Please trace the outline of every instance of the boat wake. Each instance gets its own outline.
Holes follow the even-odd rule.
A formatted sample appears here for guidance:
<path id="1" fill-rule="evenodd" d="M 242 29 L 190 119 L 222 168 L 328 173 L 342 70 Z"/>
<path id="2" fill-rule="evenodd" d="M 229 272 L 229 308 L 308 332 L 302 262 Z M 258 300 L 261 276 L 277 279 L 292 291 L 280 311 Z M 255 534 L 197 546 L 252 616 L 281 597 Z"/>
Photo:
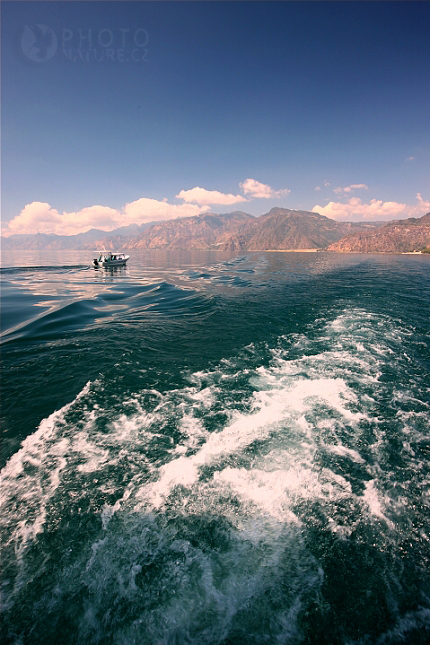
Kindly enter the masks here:
<path id="1" fill-rule="evenodd" d="M 120 407 L 103 404 L 104 378 L 88 383 L 73 401 L 43 421 L 3 469 L 4 605 L 8 638 L 21 643 L 31 633 L 32 643 L 53 642 L 65 627 L 82 643 L 295 643 L 308 642 L 329 643 L 420 643 L 429 630 L 430 612 L 426 601 L 429 522 L 424 500 L 428 471 L 427 425 L 429 410 L 424 383 L 402 347 L 410 331 L 389 318 L 353 308 L 324 323 L 316 322 L 306 335 L 279 337 L 276 346 L 248 345 L 234 359 L 224 360 L 212 369 L 187 374 L 188 386 L 171 391 L 145 390 L 123 400 Z M 411 567 L 422 588 L 407 589 Z M 15 626 L 24 605 L 28 614 L 18 633 Z M 406 378 L 402 381 L 389 378 L 393 367 Z M 390 417 L 380 415 L 389 400 Z"/>

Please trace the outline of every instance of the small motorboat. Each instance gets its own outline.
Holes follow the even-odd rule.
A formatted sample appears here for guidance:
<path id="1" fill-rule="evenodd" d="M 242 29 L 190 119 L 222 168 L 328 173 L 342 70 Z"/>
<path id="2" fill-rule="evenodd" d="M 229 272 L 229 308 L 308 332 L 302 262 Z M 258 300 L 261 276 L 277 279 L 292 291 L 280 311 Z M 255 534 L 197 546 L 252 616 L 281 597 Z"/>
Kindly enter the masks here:
<path id="1" fill-rule="evenodd" d="M 106 251 L 99 252 L 99 258 L 94 258 L 92 264 L 96 268 L 107 268 L 125 266 L 129 258 L 129 256 L 123 253 Z"/>

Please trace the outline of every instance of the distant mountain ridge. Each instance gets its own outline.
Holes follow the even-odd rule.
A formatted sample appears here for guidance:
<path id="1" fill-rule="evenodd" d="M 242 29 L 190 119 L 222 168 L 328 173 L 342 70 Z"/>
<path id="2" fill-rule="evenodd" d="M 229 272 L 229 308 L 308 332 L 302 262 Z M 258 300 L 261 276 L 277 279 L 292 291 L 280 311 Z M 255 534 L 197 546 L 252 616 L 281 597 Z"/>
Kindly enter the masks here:
<path id="1" fill-rule="evenodd" d="M 249 227 L 242 231 L 242 245 L 237 244 L 238 248 L 253 250 L 320 249 L 348 234 L 362 228 L 361 224 L 337 222 L 317 213 L 279 208 L 272 208 L 268 213 L 261 216 Z"/>
<path id="2" fill-rule="evenodd" d="M 378 252 L 385 253 L 403 253 L 420 251 L 426 249 L 430 249 L 430 212 L 419 218 L 410 218 L 402 220 L 394 220 L 387 223 L 375 230 L 369 230 L 356 232 L 341 239 L 329 246 L 328 250 L 347 253 L 355 252 L 364 253 Z"/>
<path id="3" fill-rule="evenodd" d="M 28 235 L 13 235 L 8 238 L 2 238 L 3 249 L 31 250 L 94 250 L 101 247 L 110 250 L 154 249 L 251 250 L 285 250 L 334 248 L 341 240 L 354 234 L 365 236 L 383 226 L 383 222 L 339 222 L 314 212 L 303 211 L 281 208 L 274 208 L 257 218 L 240 210 L 224 214 L 206 213 L 195 216 L 141 225 L 134 224 L 107 232 L 95 229 L 75 235 L 67 236 L 42 234 Z"/>
<path id="4" fill-rule="evenodd" d="M 337 222 L 317 213 L 280 208 L 272 208 L 269 213 L 256 217 L 240 211 L 220 215 L 211 213 L 157 223 L 147 229 L 137 237 L 127 240 L 125 249 L 170 249 L 265 250 L 310 249 L 325 248 L 331 243 L 354 231 L 361 230 L 366 226 L 377 226 L 377 224 L 347 223 Z M 124 241 L 118 238 L 118 248 Z"/>
<path id="5" fill-rule="evenodd" d="M 232 237 L 239 235 L 244 230 L 253 225 L 257 218 L 241 211 L 236 211 L 221 215 L 210 213 L 158 223 L 145 230 L 139 237 L 129 240 L 128 249 L 209 249 L 218 248 Z"/>
<path id="6" fill-rule="evenodd" d="M 13 234 L 8 237 L 1 237 L 1 244 L 3 249 L 30 250 L 80 250 L 92 249 L 97 247 L 101 239 L 120 236 L 125 240 L 130 237 L 139 235 L 146 228 L 150 227 L 153 223 L 146 223 L 141 225 L 133 224 L 118 228 L 110 232 L 108 232 L 98 229 L 91 229 L 87 232 L 74 235 L 63 235 L 39 233 L 33 234 Z"/>

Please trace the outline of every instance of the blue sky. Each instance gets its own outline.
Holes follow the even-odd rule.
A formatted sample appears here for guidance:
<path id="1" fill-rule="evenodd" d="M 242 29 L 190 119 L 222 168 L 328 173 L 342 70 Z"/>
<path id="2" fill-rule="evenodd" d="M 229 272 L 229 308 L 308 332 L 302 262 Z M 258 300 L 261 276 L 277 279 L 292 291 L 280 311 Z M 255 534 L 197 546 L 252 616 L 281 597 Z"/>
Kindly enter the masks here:
<path id="1" fill-rule="evenodd" d="M 430 210 L 430 3 L 420 2 L 2 2 L 2 171 L 2 216 L 5 234 L 42 231 L 70 234 L 93 227 L 109 229 L 122 225 L 209 212 L 244 211 L 258 216 L 276 206 L 317 211 L 339 220 L 386 219 L 420 215 Z"/>

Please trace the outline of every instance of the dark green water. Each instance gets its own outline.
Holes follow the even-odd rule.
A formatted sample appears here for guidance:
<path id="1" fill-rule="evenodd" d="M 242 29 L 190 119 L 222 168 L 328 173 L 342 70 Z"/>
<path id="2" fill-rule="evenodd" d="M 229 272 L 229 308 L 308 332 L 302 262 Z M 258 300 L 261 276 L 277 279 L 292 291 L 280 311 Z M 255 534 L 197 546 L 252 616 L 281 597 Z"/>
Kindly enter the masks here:
<path id="1" fill-rule="evenodd" d="M 330 645 L 423 645 L 430 642 L 430 257 L 271 253 L 236 255 L 208 253 L 135 253 L 128 268 L 109 273 L 88 268 L 89 257 L 81 253 L 4 253 L 2 275 L 2 536 L 2 644 L 175 645 L 325 644 Z"/>

